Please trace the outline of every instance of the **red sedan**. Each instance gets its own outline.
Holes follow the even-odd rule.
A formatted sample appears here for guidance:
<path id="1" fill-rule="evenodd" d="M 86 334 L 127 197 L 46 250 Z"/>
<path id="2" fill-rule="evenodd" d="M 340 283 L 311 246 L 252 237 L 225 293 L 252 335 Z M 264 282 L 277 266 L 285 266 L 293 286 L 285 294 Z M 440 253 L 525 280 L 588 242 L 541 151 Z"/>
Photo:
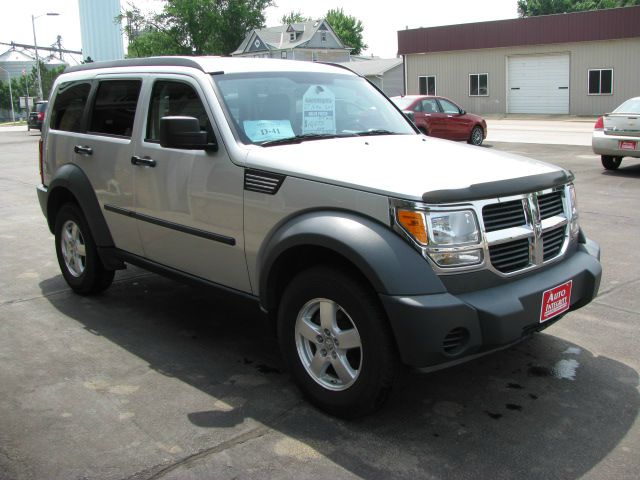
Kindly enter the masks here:
<path id="1" fill-rule="evenodd" d="M 450 100 L 442 97 L 418 95 L 390 97 L 392 101 L 407 115 L 413 120 L 416 125 L 424 134 L 445 139 L 460 141 L 464 140 L 473 145 L 481 145 L 487 134 L 487 128 L 486 121 L 480 116 L 468 113 Z"/>

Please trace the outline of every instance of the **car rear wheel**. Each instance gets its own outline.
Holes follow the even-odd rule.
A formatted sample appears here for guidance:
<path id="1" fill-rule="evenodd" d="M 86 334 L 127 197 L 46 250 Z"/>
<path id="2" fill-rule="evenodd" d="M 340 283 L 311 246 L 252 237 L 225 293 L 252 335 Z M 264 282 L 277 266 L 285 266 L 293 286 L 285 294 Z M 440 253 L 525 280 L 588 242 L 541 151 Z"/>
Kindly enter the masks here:
<path id="1" fill-rule="evenodd" d="M 470 136 L 468 140 L 468 143 L 478 146 L 482 145 L 484 138 L 484 132 L 481 126 L 475 126 L 472 130 Z"/>
<path id="2" fill-rule="evenodd" d="M 336 268 L 314 267 L 301 273 L 293 279 L 284 292 L 278 314 L 278 334 L 282 354 L 293 379 L 311 403 L 331 414 L 346 418 L 353 418 L 368 414 L 381 406 L 390 391 L 398 364 L 394 341 L 384 313 L 374 293 L 354 277 Z"/>
<path id="3" fill-rule="evenodd" d="M 601 156 L 601 161 L 604 168 L 608 170 L 616 170 L 620 166 L 622 159 L 622 157 L 616 157 L 604 155 Z"/>
<path id="4" fill-rule="evenodd" d="M 80 294 L 89 294 L 101 292 L 110 286 L 115 275 L 115 271 L 105 269 L 98 255 L 96 246 L 85 218 L 82 212 L 77 205 L 68 202 L 58 212 L 54 231 L 57 257 L 62 274 L 69 286 L 76 292 Z"/>

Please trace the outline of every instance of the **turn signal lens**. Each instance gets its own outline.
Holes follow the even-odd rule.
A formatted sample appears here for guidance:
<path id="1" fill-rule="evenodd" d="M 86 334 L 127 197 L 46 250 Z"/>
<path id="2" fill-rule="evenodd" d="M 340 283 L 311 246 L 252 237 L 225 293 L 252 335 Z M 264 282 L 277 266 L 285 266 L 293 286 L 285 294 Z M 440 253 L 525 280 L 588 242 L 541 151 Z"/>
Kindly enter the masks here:
<path id="1" fill-rule="evenodd" d="M 397 218 L 400 225 L 418 242 L 423 245 L 428 245 L 428 238 L 423 214 L 415 211 L 401 210 L 397 210 Z"/>

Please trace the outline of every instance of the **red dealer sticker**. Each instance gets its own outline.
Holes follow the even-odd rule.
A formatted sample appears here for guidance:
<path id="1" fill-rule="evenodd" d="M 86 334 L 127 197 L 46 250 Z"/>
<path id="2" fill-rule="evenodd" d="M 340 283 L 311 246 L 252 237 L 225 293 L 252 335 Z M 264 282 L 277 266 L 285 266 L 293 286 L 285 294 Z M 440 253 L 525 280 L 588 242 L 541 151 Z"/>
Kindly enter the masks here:
<path id="1" fill-rule="evenodd" d="M 636 150 L 637 146 L 637 142 L 635 141 L 626 140 L 624 141 L 619 141 L 619 149 L 624 150 Z"/>
<path id="2" fill-rule="evenodd" d="M 542 305 L 540 319 L 540 324 L 566 311 L 570 308 L 570 300 L 571 296 L 572 280 L 544 292 L 542 299 Z"/>

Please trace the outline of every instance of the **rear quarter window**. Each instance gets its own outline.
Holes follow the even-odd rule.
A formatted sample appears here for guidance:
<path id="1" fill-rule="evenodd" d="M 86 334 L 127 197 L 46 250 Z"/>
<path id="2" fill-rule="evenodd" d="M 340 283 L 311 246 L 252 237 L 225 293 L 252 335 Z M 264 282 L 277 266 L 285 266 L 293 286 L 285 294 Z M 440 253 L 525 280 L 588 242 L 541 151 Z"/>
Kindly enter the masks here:
<path id="1" fill-rule="evenodd" d="M 80 132 L 82 127 L 82 118 L 87 101 L 91 88 L 90 83 L 86 82 L 81 83 L 75 82 L 64 83 L 59 86 L 54 105 L 51 110 L 50 121 L 50 129 L 74 132 Z"/>

